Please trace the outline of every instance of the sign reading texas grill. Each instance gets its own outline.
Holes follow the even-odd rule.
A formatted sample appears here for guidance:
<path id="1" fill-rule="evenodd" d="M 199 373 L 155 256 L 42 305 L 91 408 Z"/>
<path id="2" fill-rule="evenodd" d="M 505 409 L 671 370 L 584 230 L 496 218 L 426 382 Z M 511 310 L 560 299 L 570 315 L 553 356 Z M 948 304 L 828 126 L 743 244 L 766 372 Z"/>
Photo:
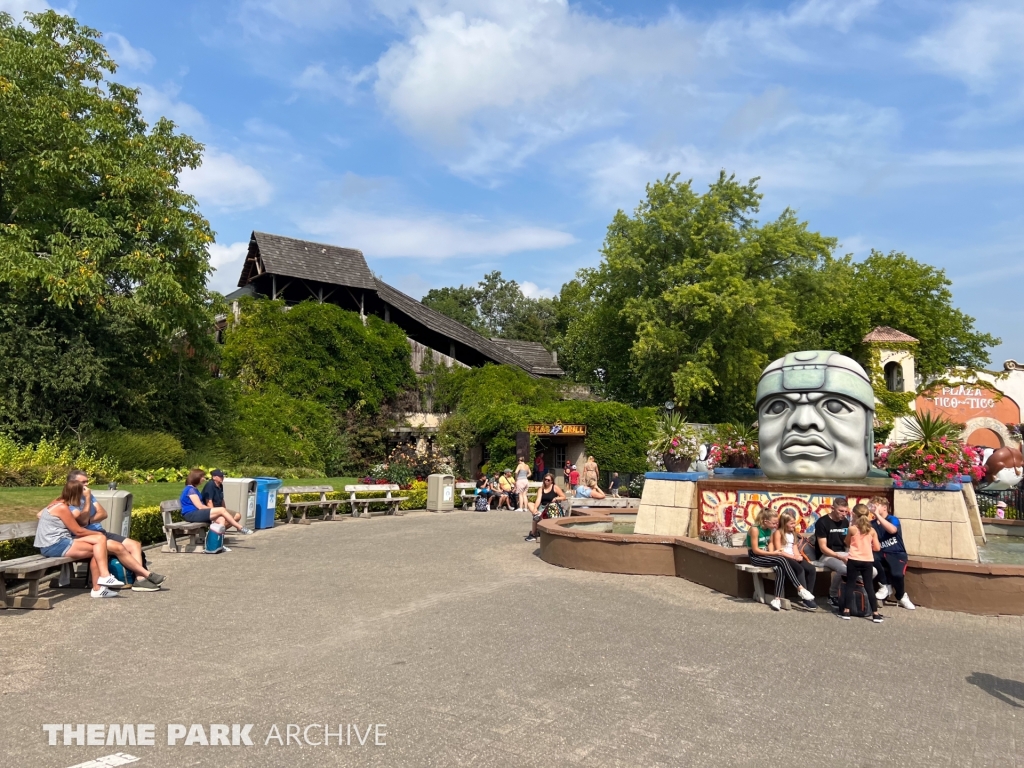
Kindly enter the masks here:
<path id="1" fill-rule="evenodd" d="M 938 386 L 916 399 L 916 411 L 943 416 L 957 423 L 965 424 L 973 418 L 984 417 L 992 418 L 1003 424 L 1012 423 L 1020 423 L 1020 408 L 1015 401 L 989 388 L 969 385 Z"/>
<path id="2" fill-rule="evenodd" d="M 547 435 L 586 436 L 586 424 L 562 424 L 558 422 L 553 424 L 532 424 L 527 426 L 527 432 L 532 435 Z"/>

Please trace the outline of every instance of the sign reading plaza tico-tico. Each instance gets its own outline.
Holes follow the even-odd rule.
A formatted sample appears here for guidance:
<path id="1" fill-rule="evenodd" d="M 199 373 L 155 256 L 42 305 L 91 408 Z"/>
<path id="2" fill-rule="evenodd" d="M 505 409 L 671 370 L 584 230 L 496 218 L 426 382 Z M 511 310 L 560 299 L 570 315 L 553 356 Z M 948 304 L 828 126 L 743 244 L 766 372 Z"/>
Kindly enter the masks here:
<path id="1" fill-rule="evenodd" d="M 585 436 L 587 432 L 587 428 L 585 424 L 562 424 L 558 422 L 552 424 L 532 424 L 527 426 L 527 432 L 532 435 L 554 435 L 577 436 Z"/>

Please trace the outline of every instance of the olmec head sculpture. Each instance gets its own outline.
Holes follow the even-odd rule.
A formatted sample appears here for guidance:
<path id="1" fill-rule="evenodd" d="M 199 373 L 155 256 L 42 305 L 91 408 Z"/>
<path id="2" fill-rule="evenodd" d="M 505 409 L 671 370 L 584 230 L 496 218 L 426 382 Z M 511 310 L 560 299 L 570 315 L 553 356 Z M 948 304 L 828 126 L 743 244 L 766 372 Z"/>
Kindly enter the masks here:
<path id="1" fill-rule="evenodd" d="M 760 466 L 767 476 L 774 479 L 857 479 L 866 477 L 872 465 L 873 449 L 874 394 L 867 374 L 857 361 L 832 351 L 803 351 L 790 354 L 770 364 L 763 372 L 757 388 L 756 400 L 759 428 Z"/>

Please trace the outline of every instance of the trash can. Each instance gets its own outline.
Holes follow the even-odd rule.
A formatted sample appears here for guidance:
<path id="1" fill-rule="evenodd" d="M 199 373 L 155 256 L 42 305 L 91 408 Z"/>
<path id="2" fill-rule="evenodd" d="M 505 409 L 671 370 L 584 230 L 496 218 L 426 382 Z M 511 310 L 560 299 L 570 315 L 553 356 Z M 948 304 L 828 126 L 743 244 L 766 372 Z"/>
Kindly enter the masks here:
<path id="1" fill-rule="evenodd" d="M 428 478 L 426 509 L 430 511 L 453 511 L 455 502 L 455 479 L 453 475 L 441 474 L 430 474 Z"/>
<path id="2" fill-rule="evenodd" d="M 104 530 L 112 533 L 116 533 L 126 537 L 130 537 L 130 521 L 133 502 L 133 493 L 121 490 L 92 490 L 95 502 L 99 504 L 107 511 L 107 517 L 100 523 Z"/>
<path id="3" fill-rule="evenodd" d="M 256 512 L 255 529 L 264 529 L 274 527 L 276 508 L 277 489 L 281 487 L 282 482 L 279 478 L 265 477 L 255 478 L 256 486 Z"/>
<path id="4" fill-rule="evenodd" d="M 256 522 L 256 506 L 257 484 L 255 479 L 249 478 L 224 478 L 223 483 L 225 509 L 234 514 L 241 513 L 240 524 L 247 528 L 254 529 Z"/>

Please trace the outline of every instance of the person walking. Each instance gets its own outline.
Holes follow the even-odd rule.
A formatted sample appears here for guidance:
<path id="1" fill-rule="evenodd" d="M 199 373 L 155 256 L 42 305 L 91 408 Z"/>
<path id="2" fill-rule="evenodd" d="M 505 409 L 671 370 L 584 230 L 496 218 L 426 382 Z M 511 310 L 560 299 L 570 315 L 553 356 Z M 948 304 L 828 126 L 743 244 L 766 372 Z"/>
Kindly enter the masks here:
<path id="1" fill-rule="evenodd" d="M 530 468 L 526 462 L 524 457 L 520 455 L 516 469 L 515 491 L 516 497 L 517 511 L 524 511 L 528 509 L 528 495 Z"/>

